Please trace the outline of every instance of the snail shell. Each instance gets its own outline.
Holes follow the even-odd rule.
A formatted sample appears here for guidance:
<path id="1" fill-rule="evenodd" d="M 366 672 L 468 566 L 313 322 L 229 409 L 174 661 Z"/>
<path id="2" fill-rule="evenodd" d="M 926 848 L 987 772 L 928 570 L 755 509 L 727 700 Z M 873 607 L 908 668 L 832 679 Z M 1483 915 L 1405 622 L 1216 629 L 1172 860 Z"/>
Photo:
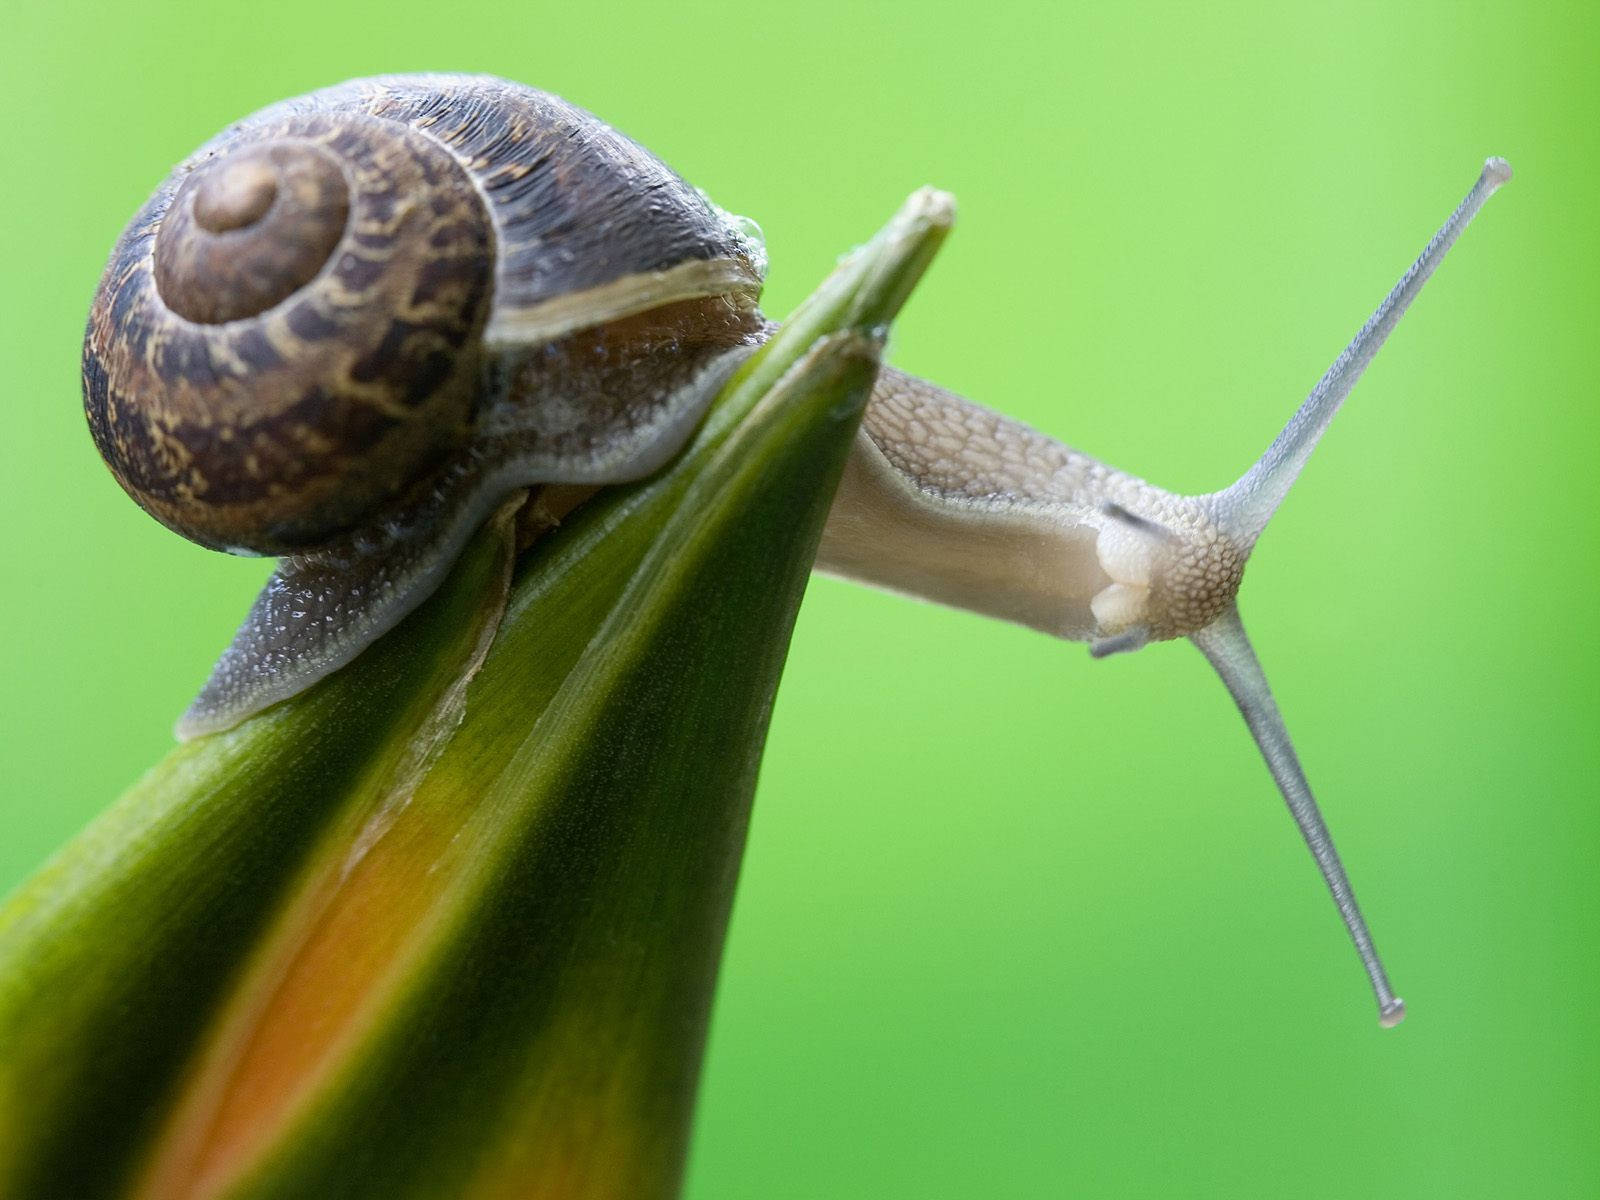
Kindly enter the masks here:
<path id="1" fill-rule="evenodd" d="M 641 477 L 677 451 L 721 383 L 759 339 L 764 253 L 747 224 L 724 213 L 642 148 L 563 99 L 490 77 L 425 75 L 359 80 L 272 106 L 224 131 L 176 169 L 137 214 L 114 249 L 91 310 L 82 358 L 86 414 L 96 443 L 123 488 L 158 520 L 207 547 L 287 556 L 180 729 L 185 735 L 225 726 L 343 664 L 427 595 L 485 513 L 510 490 L 538 482 L 604 484 Z"/>

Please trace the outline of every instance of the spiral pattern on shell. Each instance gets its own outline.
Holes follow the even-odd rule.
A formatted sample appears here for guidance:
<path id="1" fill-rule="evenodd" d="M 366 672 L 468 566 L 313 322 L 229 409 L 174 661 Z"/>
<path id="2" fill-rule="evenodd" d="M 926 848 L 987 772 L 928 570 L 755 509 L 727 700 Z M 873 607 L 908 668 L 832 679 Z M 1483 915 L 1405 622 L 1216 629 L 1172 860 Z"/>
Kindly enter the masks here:
<path id="1" fill-rule="evenodd" d="M 339 162 L 313 142 L 277 141 L 243 149 L 211 162 L 190 174 L 178 191 L 166 215 L 152 255 L 157 290 L 172 311 L 193 322 L 212 324 L 258 316 L 316 278 L 344 235 L 349 215 L 349 189 Z"/>
<path id="2" fill-rule="evenodd" d="M 758 292 L 765 262 L 730 219 L 639 146 L 559 98 L 485 76 L 410 76 L 360 80 L 275 105 L 225 131 L 173 172 L 130 224 L 113 252 L 90 313 L 83 355 L 84 404 L 95 442 L 123 488 L 163 523 L 201 544 L 238 551 L 293 554 L 369 522 L 467 443 L 476 412 L 514 365 L 506 356 L 612 319 L 691 297 Z"/>
<path id="3" fill-rule="evenodd" d="M 462 440 L 472 412 L 476 338 L 490 307 L 494 232 L 477 192 L 455 158 L 424 135 L 396 123 L 350 114 L 294 116 L 214 145 L 155 194 L 121 239 L 91 314 L 84 361 L 86 406 L 95 440 L 123 486 L 161 521 L 199 542 L 224 548 L 280 553 L 313 543 L 359 519 Z"/>

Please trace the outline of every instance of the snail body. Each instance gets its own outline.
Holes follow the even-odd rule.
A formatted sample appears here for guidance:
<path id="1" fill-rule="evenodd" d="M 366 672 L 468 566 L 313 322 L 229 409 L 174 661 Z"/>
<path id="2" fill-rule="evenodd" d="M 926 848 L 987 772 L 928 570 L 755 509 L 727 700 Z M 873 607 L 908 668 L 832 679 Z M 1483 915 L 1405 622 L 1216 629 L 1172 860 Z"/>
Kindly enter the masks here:
<path id="1" fill-rule="evenodd" d="M 279 566 L 183 720 L 180 737 L 224 729 L 346 664 L 434 591 L 476 527 L 512 492 L 535 485 L 605 486 L 642 478 L 672 460 L 723 384 L 772 329 L 758 307 L 766 257 L 751 225 L 722 211 L 645 150 L 566 101 L 513 83 L 478 76 L 416 75 L 354 81 L 269 107 L 226 130 L 174 169 L 117 242 L 91 311 L 83 354 L 84 401 L 93 438 L 121 485 L 158 520 L 204 546 L 280 557 Z M 1168 493 L 958 396 L 889 367 L 881 371 L 821 540 L 818 569 L 1090 643 L 1096 658 L 1187 636 L 1226 682 L 1323 873 L 1369 976 L 1385 1025 L 1402 1015 L 1237 613 L 1244 562 L 1351 387 L 1432 271 L 1510 168 L 1491 158 L 1472 190 L 1253 468 L 1227 489 L 1196 497 Z"/>

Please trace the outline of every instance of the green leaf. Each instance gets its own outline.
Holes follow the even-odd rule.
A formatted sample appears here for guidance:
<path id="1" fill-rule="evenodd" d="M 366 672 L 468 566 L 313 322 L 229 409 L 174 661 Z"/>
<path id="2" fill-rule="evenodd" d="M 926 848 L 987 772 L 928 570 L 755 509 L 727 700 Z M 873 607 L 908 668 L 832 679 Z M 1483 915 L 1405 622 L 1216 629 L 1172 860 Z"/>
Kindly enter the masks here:
<path id="1" fill-rule="evenodd" d="M 233 730 L 181 746 L 0 910 L 0 1196 L 656 1196 L 676 1193 L 717 965 L 772 699 L 823 520 L 876 368 L 881 335 L 950 225 L 948 199 L 920 192 L 867 248 L 848 259 L 728 385 L 688 450 L 655 478 L 601 495 L 512 565 L 513 505 L 481 532 L 438 594 L 346 670 Z"/>

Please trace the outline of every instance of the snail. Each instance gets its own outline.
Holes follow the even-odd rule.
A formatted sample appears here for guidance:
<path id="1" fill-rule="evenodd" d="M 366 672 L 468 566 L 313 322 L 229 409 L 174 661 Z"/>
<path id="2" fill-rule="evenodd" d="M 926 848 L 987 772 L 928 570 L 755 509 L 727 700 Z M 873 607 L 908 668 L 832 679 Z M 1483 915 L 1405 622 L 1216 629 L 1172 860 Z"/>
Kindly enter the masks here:
<path id="1" fill-rule="evenodd" d="M 774 329 L 758 308 L 766 257 L 754 225 L 725 213 L 637 144 L 560 98 L 490 77 L 421 74 L 354 81 L 271 106 L 229 128 L 176 168 L 130 223 L 113 251 L 92 307 L 83 350 L 83 394 L 92 437 L 121 486 L 160 522 L 208 548 L 280 556 L 279 566 L 178 728 L 180 738 L 225 729 L 331 673 L 396 624 L 438 585 L 471 534 L 511 491 L 537 484 L 597 488 L 643 478 L 673 459 L 725 381 Z M 1386 1027 L 1403 1016 L 1238 614 L 1235 596 L 1254 545 L 1348 392 L 1456 238 L 1511 171 L 1491 157 L 1471 190 L 1257 463 L 1231 487 L 1201 496 L 1172 495 L 936 386 L 886 366 L 879 374 L 821 539 L 819 570 L 1088 642 L 1095 658 L 1185 636 L 1199 647 L 1229 688 L 1321 870 L 1367 973 Z"/>

